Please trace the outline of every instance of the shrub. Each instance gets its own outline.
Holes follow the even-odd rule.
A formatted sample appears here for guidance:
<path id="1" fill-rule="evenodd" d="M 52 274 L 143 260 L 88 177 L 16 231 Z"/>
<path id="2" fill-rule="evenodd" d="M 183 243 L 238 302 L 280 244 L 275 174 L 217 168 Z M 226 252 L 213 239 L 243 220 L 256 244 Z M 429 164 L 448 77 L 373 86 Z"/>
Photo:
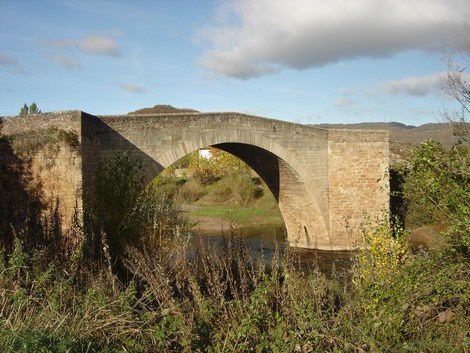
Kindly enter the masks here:
<path id="1" fill-rule="evenodd" d="M 213 183 L 221 177 L 222 172 L 216 162 L 213 158 L 208 159 L 203 157 L 198 154 L 196 154 L 191 157 L 188 167 L 189 172 L 192 173 L 193 178 L 197 180 L 200 184 L 204 185 L 208 185 Z"/>
<path id="2" fill-rule="evenodd" d="M 180 180 L 173 176 L 164 175 L 160 174 L 152 181 L 151 186 L 154 192 L 171 199 L 175 199 L 177 195 L 178 191 L 178 181 Z"/>
<path id="3" fill-rule="evenodd" d="M 229 177 L 224 177 L 226 178 L 223 178 L 215 184 L 213 188 L 213 192 L 216 198 L 219 202 L 225 202 L 230 201 L 232 197 L 234 184 L 233 183 L 233 179 Z"/>
<path id="4" fill-rule="evenodd" d="M 178 196 L 180 200 L 187 202 L 194 202 L 198 200 L 203 196 L 205 192 L 203 187 L 198 180 L 192 179 L 191 179 L 179 188 Z"/>
<path id="5" fill-rule="evenodd" d="M 211 148 L 211 158 L 205 158 L 196 153 L 197 154 L 192 154 L 188 164 L 188 169 L 197 180 L 203 185 L 209 185 L 222 178 L 227 176 L 245 174 L 250 174 L 250 169 L 248 165 L 238 158 L 231 154 L 215 148 Z"/>
<path id="6" fill-rule="evenodd" d="M 162 237 L 171 237 L 178 227 L 185 227 L 186 222 L 182 219 L 174 200 L 177 190 L 173 177 L 157 177 L 150 186 L 144 187 L 144 176 L 141 163 L 128 153 L 118 153 L 97 172 L 97 201 L 93 216 L 95 222 L 93 231 L 101 236 L 100 243 L 94 246 L 109 245 L 110 260 L 119 275 L 125 272 L 122 263 L 122 257 L 127 246 L 135 246 L 141 248 L 148 247 L 152 248 L 158 246 L 161 242 Z"/>
<path id="7" fill-rule="evenodd" d="M 435 225 L 445 229 L 451 243 L 462 251 L 468 252 L 470 247 L 470 155 L 467 149 L 459 148 L 447 149 L 437 142 L 430 141 L 420 145 L 412 154 L 409 165 L 404 171 L 406 175 L 403 191 L 407 204 L 408 212 L 406 218 L 406 227 L 411 228 L 426 225 Z"/>
<path id="8" fill-rule="evenodd" d="M 257 199 L 261 198 L 264 194 L 264 188 L 261 186 L 256 186 L 253 190 L 253 196 L 256 200 Z"/>
<path id="9" fill-rule="evenodd" d="M 256 177 L 252 177 L 252 180 L 253 184 L 258 185 L 263 185 L 263 180 L 258 176 L 254 176 Z"/>
<path id="10" fill-rule="evenodd" d="M 292 253 L 276 254 L 270 263 L 255 261 L 242 241 L 232 236 L 216 251 L 208 246 L 192 248 L 185 235 L 164 238 L 160 246 L 154 249 L 129 249 L 125 263 L 134 280 L 126 284 L 117 281 L 106 271 L 82 278 L 67 262 L 49 263 L 42 261 L 40 251 L 31 257 L 26 255 L 18 242 L 13 255 L 0 259 L 0 350 L 4 352 L 51 351 L 96 352 L 100 351 L 165 352 L 231 351 L 236 352 L 406 352 L 464 351 L 468 348 L 467 329 L 469 322 L 469 270 L 464 262 L 430 256 L 417 256 L 410 253 L 401 237 L 394 240 L 389 229 L 384 226 L 367 235 L 369 249 L 360 255 L 351 281 L 341 282 L 327 278 L 316 271 L 303 272 L 296 265 L 296 258 Z"/>
<path id="11" fill-rule="evenodd" d="M 182 178 L 178 178 L 176 181 L 176 185 L 180 186 L 185 184 L 188 181 L 186 177 L 185 179 L 184 177 Z"/>
<path id="12" fill-rule="evenodd" d="M 255 199 L 261 197 L 263 194 L 263 188 L 255 185 L 250 175 L 246 173 L 238 173 L 229 175 L 223 178 L 214 185 L 214 193 L 219 201 L 224 202 L 231 202 L 238 206 L 247 206 Z"/>
<path id="13" fill-rule="evenodd" d="M 247 206 L 254 198 L 255 191 L 257 187 L 254 184 L 252 180 L 250 175 L 246 173 L 241 173 L 234 175 L 230 178 L 233 180 L 233 193 L 234 201 L 237 205 L 242 206 Z"/>

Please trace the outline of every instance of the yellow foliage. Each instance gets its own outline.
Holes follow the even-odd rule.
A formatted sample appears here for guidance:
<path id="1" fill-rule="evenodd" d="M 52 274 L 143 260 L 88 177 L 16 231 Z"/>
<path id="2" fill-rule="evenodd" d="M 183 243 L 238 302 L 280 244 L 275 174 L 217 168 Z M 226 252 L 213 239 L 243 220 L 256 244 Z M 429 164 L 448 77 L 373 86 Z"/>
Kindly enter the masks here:
<path id="1" fill-rule="evenodd" d="M 356 281 L 358 280 L 365 284 L 375 283 L 388 280 L 399 271 L 399 267 L 405 262 L 409 252 L 408 245 L 403 239 L 401 230 L 397 231 L 393 237 L 392 230 L 388 225 L 384 225 L 374 229 L 365 234 L 365 240 L 367 249 L 360 253 L 358 260 L 358 266 L 360 270 L 356 272 Z"/>

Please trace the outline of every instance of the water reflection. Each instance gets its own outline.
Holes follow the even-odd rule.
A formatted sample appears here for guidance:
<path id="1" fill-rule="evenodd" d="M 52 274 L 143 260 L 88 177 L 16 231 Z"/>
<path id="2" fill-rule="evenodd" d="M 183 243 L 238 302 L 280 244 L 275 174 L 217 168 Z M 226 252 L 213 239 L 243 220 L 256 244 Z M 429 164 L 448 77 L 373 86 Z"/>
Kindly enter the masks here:
<path id="1" fill-rule="evenodd" d="M 223 248 L 229 242 L 242 242 L 250 253 L 253 259 L 257 260 L 261 258 L 267 263 L 271 262 L 277 250 L 284 255 L 287 251 L 297 265 L 305 271 L 316 269 L 328 276 L 341 277 L 346 277 L 351 268 L 355 256 L 358 252 L 350 251 L 329 251 L 290 247 L 286 244 L 285 232 L 282 228 L 264 227 L 249 227 L 251 228 L 239 229 L 234 232 L 200 232 L 195 233 L 192 239 L 192 245 L 197 248 L 198 246 L 205 245 L 216 251 Z"/>

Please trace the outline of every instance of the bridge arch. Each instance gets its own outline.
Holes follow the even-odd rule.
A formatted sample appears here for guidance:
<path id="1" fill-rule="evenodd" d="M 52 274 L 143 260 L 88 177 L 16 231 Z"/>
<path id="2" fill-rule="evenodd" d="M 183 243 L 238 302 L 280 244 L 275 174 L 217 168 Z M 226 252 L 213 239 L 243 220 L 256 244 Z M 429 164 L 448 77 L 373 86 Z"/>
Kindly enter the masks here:
<path id="1" fill-rule="evenodd" d="M 266 183 L 277 202 L 286 227 L 288 241 L 291 245 L 312 248 L 318 247 L 318 243 L 324 244 L 328 242 L 328 220 L 324 217 L 321 206 L 316 198 L 311 195 L 305 184 L 305 171 L 293 152 L 287 150 L 274 141 L 246 131 L 221 130 L 216 133 L 201 133 L 200 137 L 180 141 L 165 148 L 159 148 L 157 153 L 149 150 L 148 154 L 152 157 L 144 166 L 148 181 L 152 180 L 162 171 L 185 156 L 200 149 L 208 147 L 215 147 L 236 156 L 250 166 Z"/>

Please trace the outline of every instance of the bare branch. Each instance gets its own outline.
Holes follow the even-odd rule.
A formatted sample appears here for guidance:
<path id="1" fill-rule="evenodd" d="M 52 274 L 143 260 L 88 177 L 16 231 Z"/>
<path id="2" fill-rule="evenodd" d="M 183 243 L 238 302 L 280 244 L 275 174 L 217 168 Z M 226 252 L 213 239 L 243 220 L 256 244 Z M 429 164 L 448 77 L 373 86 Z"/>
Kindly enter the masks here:
<path id="1" fill-rule="evenodd" d="M 447 66 L 447 73 L 444 79 L 443 87 L 444 91 L 460 105 L 460 110 L 452 112 L 443 111 L 442 115 L 443 119 L 448 122 L 452 133 L 457 139 L 456 144 L 465 143 L 469 142 L 469 125 L 467 122 L 467 115 L 470 114 L 470 84 L 467 79 L 468 76 L 465 72 L 466 67 L 459 63 L 455 62 L 453 58 L 449 58 L 446 60 Z M 462 57 L 463 61 L 467 64 L 470 63 L 470 46 L 463 48 Z"/>

